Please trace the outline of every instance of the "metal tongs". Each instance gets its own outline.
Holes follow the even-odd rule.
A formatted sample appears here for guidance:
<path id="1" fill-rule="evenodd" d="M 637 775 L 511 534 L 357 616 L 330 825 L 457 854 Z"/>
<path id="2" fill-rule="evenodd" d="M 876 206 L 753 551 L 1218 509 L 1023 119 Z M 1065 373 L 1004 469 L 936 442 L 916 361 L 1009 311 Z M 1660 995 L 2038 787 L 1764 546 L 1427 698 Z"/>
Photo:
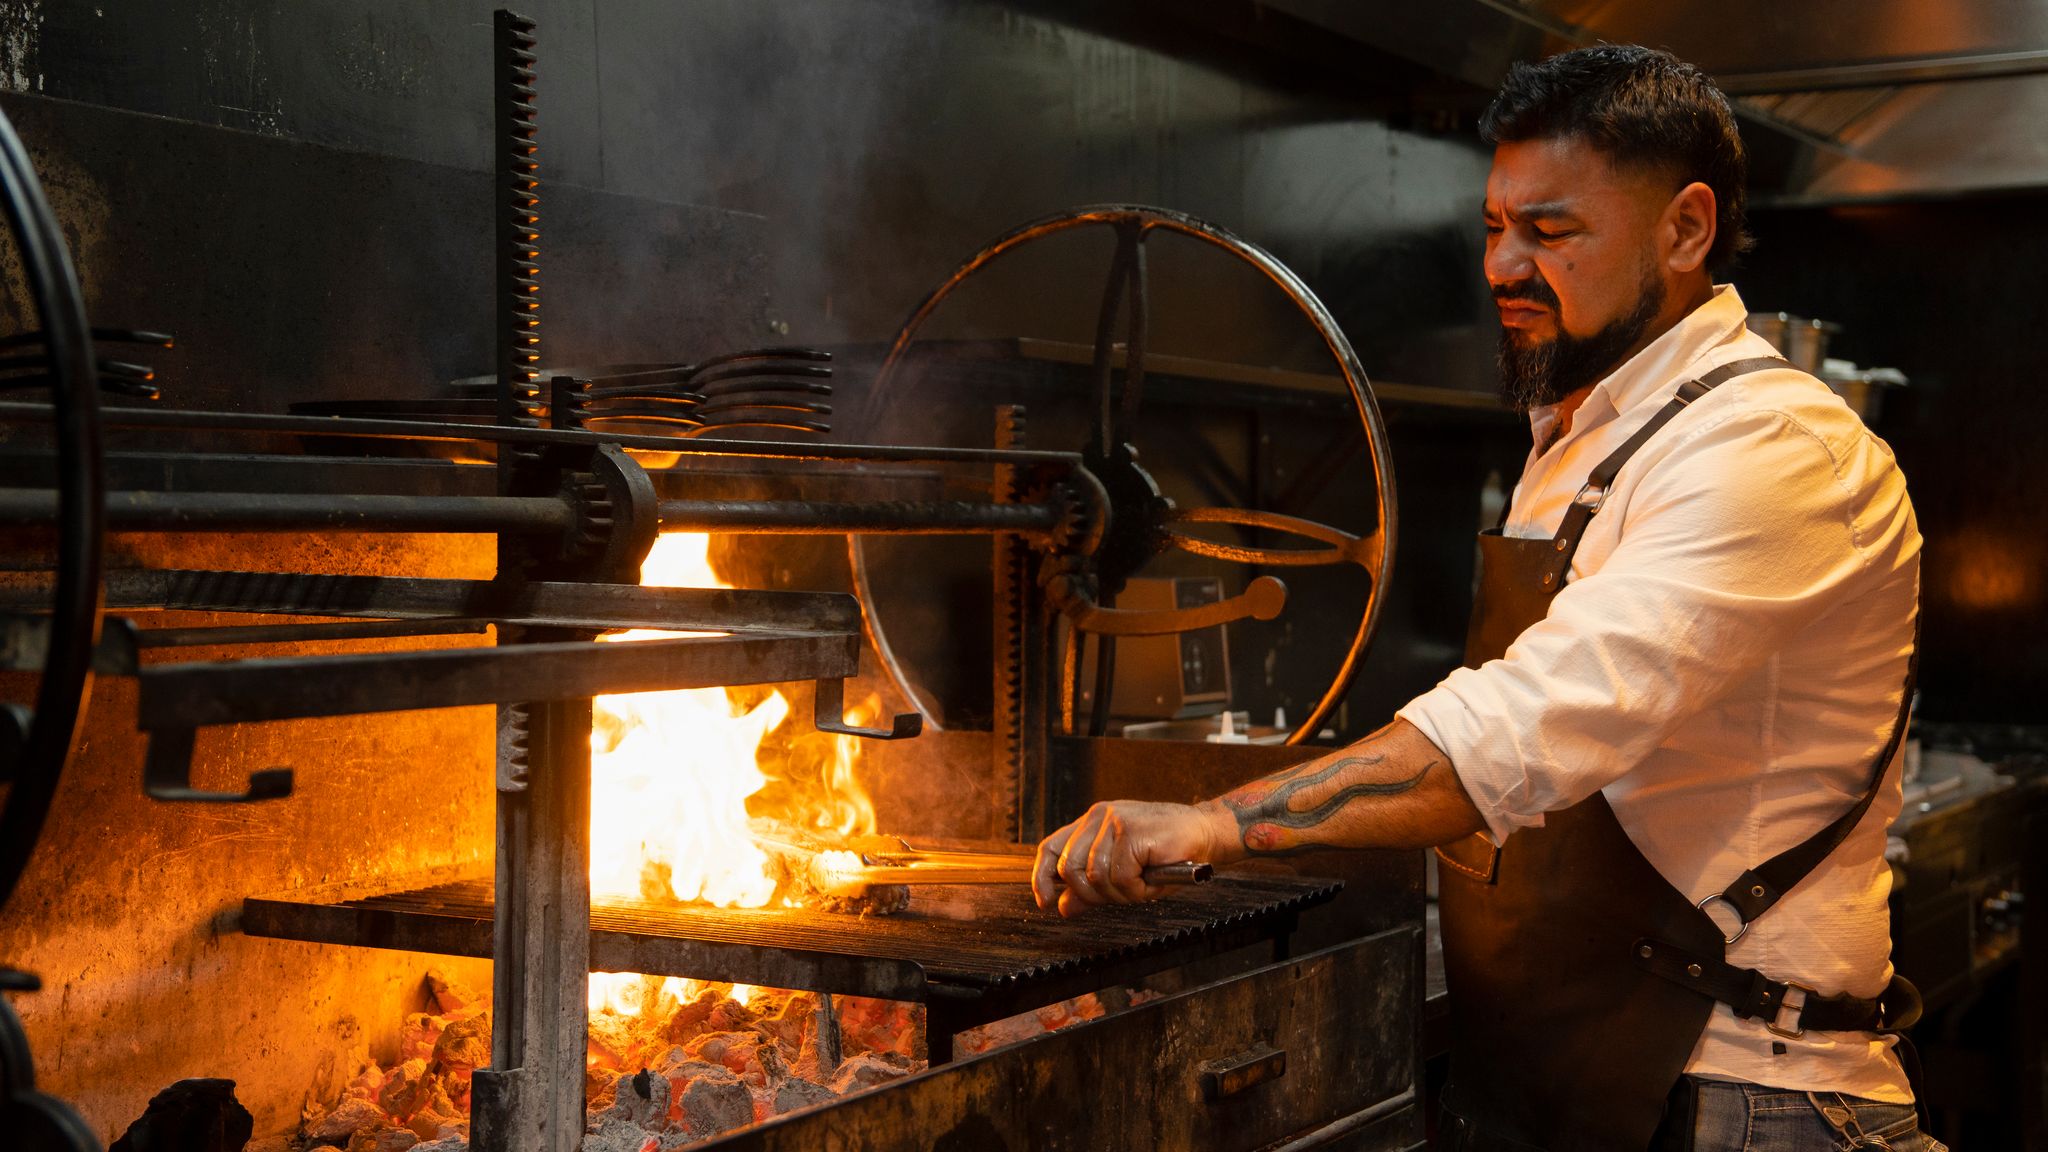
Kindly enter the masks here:
<path id="1" fill-rule="evenodd" d="M 845 898 L 862 897 L 872 887 L 889 885 L 954 884 L 1030 884 L 1035 868 L 1035 856 L 993 852 L 919 850 L 893 835 L 853 837 L 846 849 L 821 851 L 811 857 L 808 876 L 813 886 L 824 895 Z M 1147 867 L 1142 876 L 1149 885 L 1200 884 L 1212 879 L 1213 866 L 1204 862 L 1185 861 Z"/>

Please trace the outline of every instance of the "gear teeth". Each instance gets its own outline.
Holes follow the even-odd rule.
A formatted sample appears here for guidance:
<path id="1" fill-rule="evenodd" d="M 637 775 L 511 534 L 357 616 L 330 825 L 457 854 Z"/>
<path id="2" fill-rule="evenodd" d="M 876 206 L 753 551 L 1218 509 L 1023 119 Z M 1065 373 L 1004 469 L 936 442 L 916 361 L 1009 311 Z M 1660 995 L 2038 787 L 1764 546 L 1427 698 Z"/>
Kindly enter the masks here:
<path id="1" fill-rule="evenodd" d="M 608 488 L 591 473 L 575 473 L 566 479 L 562 487 L 563 495 L 575 510 L 576 527 L 564 542 L 562 560 L 569 561 L 582 560 L 601 554 L 609 542 L 615 522 L 614 509 Z"/>
<path id="2" fill-rule="evenodd" d="M 993 723 L 997 755 L 995 788 L 1002 801 L 1003 832 L 1013 841 L 1024 839 L 1023 798 L 1025 749 L 1025 673 L 1030 656 L 1026 634 L 1028 607 L 1024 598 L 1035 595 L 1030 549 L 1022 539 L 1009 534 L 994 537 L 994 653 L 996 658 Z M 1000 449 L 1022 448 L 1026 439 L 1025 411 L 1021 406 L 1003 405 L 998 407 L 994 446 Z M 1012 502 L 1019 496 L 1018 468 L 1001 464 L 995 472 L 994 498 L 1000 502 Z"/>
<path id="3" fill-rule="evenodd" d="M 496 219 L 499 246 L 494 307 L 499 320 L 500 423 L 538 428 L 542 403 L 536 369 L 540 359 L 538 256 L 537 243 L 539 169 L 536 139 L 534 21 L 500 9 L 494 16 L 496 56 L 494 101 L 497 144 L 496 180 L 500 193 Z M 539 455 L 531 449 L 510 449 L 514 467 L 536 464 Z"/>
<path id="4" fill-rule="evenodd" d="M 522 703 L 510 703 L 500 706 L 498 735 L 499 785 L 500 790 L 522 790 L 527 784 L 530 759 L 531 718 L 529 705 Z"/>

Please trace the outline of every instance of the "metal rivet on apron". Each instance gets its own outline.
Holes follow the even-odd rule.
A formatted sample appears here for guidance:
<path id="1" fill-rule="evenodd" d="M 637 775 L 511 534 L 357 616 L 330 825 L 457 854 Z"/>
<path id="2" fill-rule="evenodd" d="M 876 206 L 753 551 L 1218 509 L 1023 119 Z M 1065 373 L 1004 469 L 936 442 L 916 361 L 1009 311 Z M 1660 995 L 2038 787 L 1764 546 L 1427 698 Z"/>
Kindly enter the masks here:
<path id="1" fill-rule="evenodd" d="M 1761 885 L 1755 885 L 1750 889 L 1750 894 L 1755 897 L 1764 897 L 1766 889 Z"/>
<path id="2" fill-rule="evenodd" d="M 1645 959 L 1651 958 L 1653 951 L 1652 947 L 1648 945 L 1642 945 L 1639 950 L 1639 956 Z"/>
<path id="3" fill-rule="evenodd" d="M 1698 963 L 1688 964 L 1686 971 L 1689 976 L 1696 978 L 1701 976 L 1702 972 L 1701 966 Z"/>
<path id="4" fill-rule="evenodd" d="M 1552 584 L 1555 578 L 1554 574 L 1546 573 L 1543 577 L 1541 583 L 1546 587 Z"/>
<path id="5" fill-rule="evenodd" d="M 1565 551 L 1569 544 L 1568 540 L 1564 538 L 1559 538 L 1554 541 L 1554 550 L 1560 552 Z"/>

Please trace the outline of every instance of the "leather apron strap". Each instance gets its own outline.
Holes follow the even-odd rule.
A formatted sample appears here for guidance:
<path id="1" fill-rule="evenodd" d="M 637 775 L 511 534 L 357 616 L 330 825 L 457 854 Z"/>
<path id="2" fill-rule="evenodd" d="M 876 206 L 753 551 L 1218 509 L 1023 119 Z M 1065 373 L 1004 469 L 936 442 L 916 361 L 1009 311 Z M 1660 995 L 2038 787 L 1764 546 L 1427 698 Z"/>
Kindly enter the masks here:
<path id="1" fill-rule="evenodd" d="M 1714 369 L 1696 379 L 1683 383 L 1671 400 L 1627 440 L 1593 468 L 1568 510 L 1552 543 L 1556 555 L 1541 577 L 1542 588 L 1554 592 L 1564 584 L 1570 565 L 1589 522 L 1602 506 L 1609 490 L 1621 468 L 1662 429 L 1692 403 L 1732 378 L 1758 371 L 1791 366 L 1789 362 L 1775 356 L 1738 360 Z"/>

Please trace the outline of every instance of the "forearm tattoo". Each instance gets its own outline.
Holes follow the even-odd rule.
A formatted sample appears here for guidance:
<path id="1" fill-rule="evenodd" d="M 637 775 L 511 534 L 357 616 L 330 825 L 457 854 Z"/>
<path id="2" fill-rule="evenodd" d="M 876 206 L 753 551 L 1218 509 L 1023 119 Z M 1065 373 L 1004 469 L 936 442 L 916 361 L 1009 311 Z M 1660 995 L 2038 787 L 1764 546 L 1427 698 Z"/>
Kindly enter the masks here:
<path id="1" fill-rule="evenodd" d="M 1345 846 L 1316 834 L 1350 803 L 1362 797 L 1385 797 L 1407 792 L 1417 787 L 1437 762 L 1431 761 L 1409 778 L 1385 782 L 1348 784 L 1314 800 L 1314 795 L 1346 772 L 1383 763 L 1385 756 L 1348 757 L 1321 768 L 1306 766 L 1248 784 L 1219 798 L 1236 818 L 1243 847 L 1254 856 L 1285 856 Z M 1297 799 L 1307 806 L 1297 809 Z"/>

